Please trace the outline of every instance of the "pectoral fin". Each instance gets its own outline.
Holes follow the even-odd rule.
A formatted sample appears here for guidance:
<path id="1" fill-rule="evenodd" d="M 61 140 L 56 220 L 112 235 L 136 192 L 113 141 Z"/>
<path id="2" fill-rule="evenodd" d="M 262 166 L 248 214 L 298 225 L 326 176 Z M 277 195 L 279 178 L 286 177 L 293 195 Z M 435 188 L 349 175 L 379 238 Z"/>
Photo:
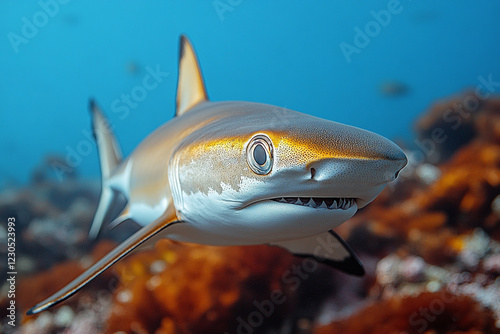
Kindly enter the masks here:
<path id="1" fill-rule="evenodd" d="M 276 242 L 269 245 L 274 246 L 278 246 L 286 249 L 295 255 L 301 257 L 314 257 L 318 262 L 323 263 L 349 274 L 357 276 L 362 276 L 365 272 L 362 264 L 354 252 L 341 237 L 337 235 L 334 231 L 330 231 L 311 237 L 300 239 L 291 240 Z"/>
<path id="2" fill-rule="evenodd" d="M 35 314 L 47 309 L 59 303 L 68 298 L 79 290 L 109 267 L 128 254 L 142 244 L 149 240 L 154 236 L 163 231 L 167 227 L 179 222 L 165 215 L 153 222 L 145 226 L 119 245 L 112 251 L 92 266 L 66 286 L 45 300 L 31 308 L 27 313 L 27 315 Z"/>

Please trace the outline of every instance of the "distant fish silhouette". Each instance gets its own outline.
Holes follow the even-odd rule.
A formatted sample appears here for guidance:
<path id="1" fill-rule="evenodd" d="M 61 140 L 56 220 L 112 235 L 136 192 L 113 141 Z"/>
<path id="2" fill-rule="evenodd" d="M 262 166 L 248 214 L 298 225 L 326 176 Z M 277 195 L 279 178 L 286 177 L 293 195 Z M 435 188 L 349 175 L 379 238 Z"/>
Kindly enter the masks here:
<path id="1" fill-rule="evenodd" d="M 410 87 L 405 84 L 401 82 L 395 81 L 387 81 L 380 84 L 379 89 L 380 93 L 385 96 L 390 97 L 402 96 L 408 94 L 410 90 L 409 88 Z"/>

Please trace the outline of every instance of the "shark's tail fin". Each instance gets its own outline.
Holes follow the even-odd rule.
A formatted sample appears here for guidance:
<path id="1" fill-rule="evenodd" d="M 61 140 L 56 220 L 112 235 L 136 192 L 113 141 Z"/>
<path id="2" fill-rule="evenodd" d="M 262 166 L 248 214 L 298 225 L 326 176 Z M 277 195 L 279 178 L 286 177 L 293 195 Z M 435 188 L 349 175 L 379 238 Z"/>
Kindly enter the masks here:
<path id="1" fill-rule="evenodd" d="M 112 130 L 109 125 L 107 120 L 93 99 L 89 100 L 89 107 L 92 118 L 92 126 L 94 135 L 97 145 L 101 169 L 102 187 L 101 195 L 96 213 L 89 232 L 89 237 L 95 239 L 98 235 L 104 220 L 117 194 L 109 185 L 109 179 L 117 165 L 122 161 L 122 153 Z"/>

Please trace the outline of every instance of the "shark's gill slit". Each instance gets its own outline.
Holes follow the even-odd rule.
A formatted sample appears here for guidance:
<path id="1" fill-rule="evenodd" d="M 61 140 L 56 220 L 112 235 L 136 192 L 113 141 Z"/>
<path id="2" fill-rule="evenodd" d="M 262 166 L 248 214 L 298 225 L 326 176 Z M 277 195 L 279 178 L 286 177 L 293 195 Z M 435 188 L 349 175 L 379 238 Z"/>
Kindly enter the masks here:
<path id="1" fill-rule="evenodd" d="M 357 201 L 353 198 L 312 198 L 304 197 L 282 197 L 271 200 L 281 203 L 291 204 L 303 206 L 308 206 L 314 208 L 327 209 L 332 210 L 339 209 L 346 210 L 351 208 Z"/>
<path id="2" fill-rule="evenodd" d="M 311 168 L 310 173 L 311 171 L 311 179 L 313 180 L 315 176 L 316 172 L 315 168 Z"/>

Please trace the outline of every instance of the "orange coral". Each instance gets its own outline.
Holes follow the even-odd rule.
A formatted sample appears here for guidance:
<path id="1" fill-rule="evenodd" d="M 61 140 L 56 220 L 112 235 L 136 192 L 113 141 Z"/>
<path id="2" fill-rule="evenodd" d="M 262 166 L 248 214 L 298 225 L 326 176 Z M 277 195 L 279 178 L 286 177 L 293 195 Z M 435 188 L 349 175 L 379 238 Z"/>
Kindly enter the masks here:
<path id="1" fill-rule="evenodd" d="M 158 242 L 154 250 L 135 255 L 118 264 L 116 269 L 120 278 L 120 285 L 114 293 L 112 311 L 109 319 L 107 333 L 119 331 L 142 333 L 212 333 L 235 332 L 242 326 L 258 327 L 260 332 L 265 328 L 278 327 L 295 308 L 300 297 L 296 292 L 309 288 L 310 294 L 309 299 L 315 299 L 318 306 L 328 294 L 331 284 L 324 280 L 329 277 L 328 270 L 317 269 L 315 273 L 303 278 L 294 275 L 290 268 L 293 264 L 301 262 L 282 249 L 264 246 L 232 247 L 216 247 L 188 244 L 181 244 L 165 240 Z M 318 292 L 313 288 L 321 280 L 323 287 Z"/>
<path id="2" fill-rule="evenodd" d="M 429 210 L 443 210 L 451 217 L 458 218 L 458 224 L 472 226 L 477 226 L 477 221 L 483 220 L 491 211 L 491 202 L 500 192 L 500 144 L 487 143 L 480 141 L 475 141 L 458 152 L 450 162 L 442 166 L 443 176 L 427 190 L 429 191 L 418 199 L 422 208 Z"/>
<path id="3" fill-rule="evenodd" d="M 377 302 L 348 318 L 336 321 L 326 326 L 320 327 L 314 332 L 318 334 L 333 334 L 337 333 L 348 334 L 375 334 L 406 333 L 410 334 L 435 333 L 451 334 L 458 333 L 500 333 L 499 329 L 495 325 L 495 318 L 491 311 L 482 307 L 469 297 L 455 296 L 447 292 L 439 292 L 435 293 L 423 293 L 415 297 L 396 297 L 389 300 Z"/>
<path id="4" fill-rule="evenodd" d="M 437 163 L 447 159 L 467 144 L 474 139 L 479 139 L 487 142 L 500 143 L 500 99 L 496 98 L 484 99 L 478 96 L 473 92 L 468 92 L 459 96 L 436 104 L 415 123 L 418 140 L 422 147 L 426 146 L 426 153 L 430 162 Z"/>

